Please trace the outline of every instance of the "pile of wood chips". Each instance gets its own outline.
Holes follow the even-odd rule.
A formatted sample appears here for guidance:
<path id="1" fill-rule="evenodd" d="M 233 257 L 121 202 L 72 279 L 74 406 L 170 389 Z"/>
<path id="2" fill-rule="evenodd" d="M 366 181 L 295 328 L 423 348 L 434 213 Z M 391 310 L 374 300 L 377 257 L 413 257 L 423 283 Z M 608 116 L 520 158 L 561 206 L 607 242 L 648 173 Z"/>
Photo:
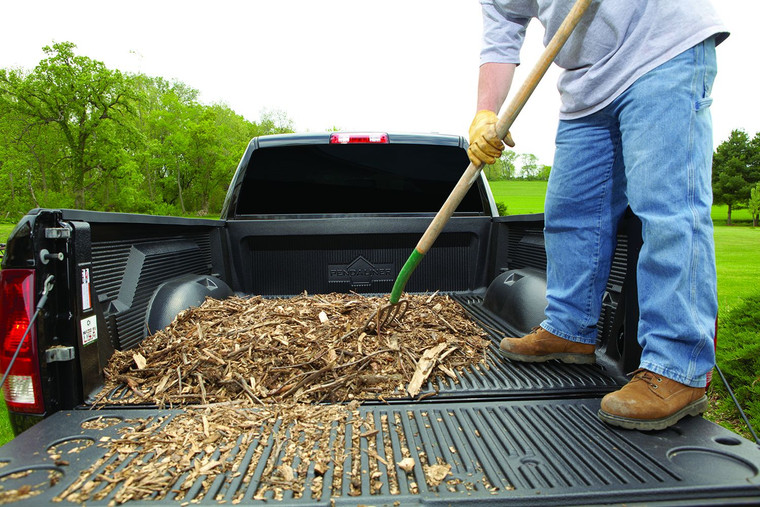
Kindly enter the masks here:
<path id="1" fill-rule="evenodd" d="M 358 408 L 362 400 L 417 396 L 425 382 L 436 375 L 455 380 L 457 370 L 485 361 L 489 342 L 456 302 L 445 296 L 409 296 L 409 308 L 402 320 L 377 332 L 365 324 L 388 300 L 349 294 L 303 295 L 290 299 L 232 298 L 221 301 L 209 299 L 201 306 L 181 313 L 169 327 L 147 338 L 136 350 L 117 352 L 108 363 L 106 393 L 126 383 L 135 395 L 123 403 L 150 403 L 184 409 L 181 413 L 127 421 L 116 439 L 103 438 L 99 444 L 109 451 L 55 499 L 82 503 L 111 497 L 111 504 L 144 499 L 192 500 L 199 480 L 204 490 L 223 473 L 233 498 L 218 496 L 214 499 L 235 504 L 251 499 L 277 499 L 290 490 L 295 498 L 307 495 L 319 500 L 325 487 L 331 496 L 340 496 L 347 486 L 349 495 L 377 493 L 386 480 L 392 494 L 399 494 L 399 476 L 405 473 L 414 493 L 419 480 L 433 488 L 445 480 L 452 466 L 442 462 L 422 463 L 423 477 L 415 476 L 414 461 L 405 443 L 401 420 L 383 419 L 379 429 L 371 415 L 361 418 Z M 388 434 L 395 431 L 402 443 L 401 456 L 394 456 Z M 361 452 L 370 453 L 370 470 L 360 470 Z M 249 489 L 256 469 L 263 470 L 254 492 Z M 370 474 L 370 491 L 362 491 L 362 474 Z M 386 441 L 375 442 L 374 437 L 381 429 Z M 360 437 L 368 439 L 369 448 L 361 450 Z M 349 455 L 352 470 L 342 470 Z"/>
<path id="2" fill-rule="evenodd" d="M 456 382 L 456 370 L 485 360 L 488 342 L 481 328 L 469 319 L 461 307 L 447 296 L 409 296 L 409 309 L 401 320 L 377 332 L 366 329 L 366 324 L 381 306 L 388 304 L 386 298 L 334 293 L 285 299 L 245 298 L 233 297 L 223 300 L 209 299 L 199 307 L 182 312 L 169 327 L 145 339 L 136 350 L 115 352 L 106 370 L 106 393 L 124 383 L 136 394 L 128 403 L 155 403 L 161 406 L 219 403 L 242 399 L 253 405 L 294 401 L 309 403 L 417 396 L 429 376 L 446 376 Z"/>

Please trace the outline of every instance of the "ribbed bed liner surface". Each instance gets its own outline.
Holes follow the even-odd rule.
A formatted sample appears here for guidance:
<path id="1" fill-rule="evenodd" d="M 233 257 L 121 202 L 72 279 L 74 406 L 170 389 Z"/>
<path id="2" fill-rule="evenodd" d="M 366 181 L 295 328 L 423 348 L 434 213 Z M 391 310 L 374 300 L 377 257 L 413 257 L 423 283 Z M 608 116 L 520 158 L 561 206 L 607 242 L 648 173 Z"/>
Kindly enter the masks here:
<path id="1" fill-rule="evenodd" d="M 457 295 L 452 296 L 487 333 L 492 343 L 488 350 L 489 368 L 478 367 L 458 376 L 458 383 L 443 381 L 438 384 L 433 382 L 428 385 L 429 390 L 438 391 L 438 396 L 447 397 L 493 395 L 519 398 L 527 396 L 533 399 L 539 397 L 555 397 L 570 393 L 574 395 L 601 394 L 618 389 L 618 383 L 600 367 L 596 365 L 572 365 L 554 361 L 542 363 L 524 363 L 507 360 L 498 351 L 498 345 L 503 337 L 516 335 L 515 331 L 509 329 L 487 309 L 483 305 L 482 297 L 474 295 Z"/>
<path id="2" fill-rule="evenodd" d="M 294 453 L 287 445 L 275 445 L 277 434 L 285 431 L 290 441 L 298 438 L 277 422 L 271 432 L 249 429 L 257 437 L 239 440 L 232 454 L 239 464 L 229 472 L 215 473 L 213 468 L 180 493 L 182 477 L 163 500 L 142 500 L 140 504 L 237 504 L 266 503 L 281 505 L 399 504 L 488 502 L 493 504 L 554 505 L 677 501 L 707 503 L 713 498 L 735 498 L 753 502 L 760 499 L 758 468 L 760 451 L 756 445 L 703 419 L 688 417 L 669 430 L 651 433 L 611 429 L 597 419 L 598 399 L 418 404 L 358 407 L 358 416 L 375 430 L 358 430 L 356 425 L 335 422 L 323 432 L 331 447 L 329 464 L 318 473 L 308 455 L 311 443 Z M 109 410 L 60 412 L 17 437 L 3 448 L 2 458 L 5 463 L 0 484 L 5 491 L 36 482 L 36 495 L 18 505 L 38 505 L 53 501 L 107 452 L 99 443 L 119 437 L 121 427 L 139 424 L 132 419 L 165 417 L 154 431 L 159 433 L 180 410 Z M 262 475 L 280 465 L 291 466 L 301 487 L 297 494 L 287 489 L 275 500 L 272 490 L 260 489 L 272 477 Z M 117 455 L 81 477 L 110 484 L 103 468 L 117 459 L 121 468 L 134 460 L 151 461 L 150 448 L 143 454 Z M 429 464 L 451 467 L 444 480 L 437 485 L 426 473 Z M 97 430 L 85 423 L 99 417 L 117 423 Z M 108 505 L 118 487 L 103 499 L 87 501 L 87 505 Z M 405 457 L 414 461 L 407 473 L 398 464 Z M 55 462 L 52 450 L 64 456 L 65 464 Z M 29 454 L 28 449 L 48 449 L 48 453 Z M 209 449 L 194 459 L 200 460 L 215 451 Z M 56 481 L 44 479 L 55 470 Z"/>

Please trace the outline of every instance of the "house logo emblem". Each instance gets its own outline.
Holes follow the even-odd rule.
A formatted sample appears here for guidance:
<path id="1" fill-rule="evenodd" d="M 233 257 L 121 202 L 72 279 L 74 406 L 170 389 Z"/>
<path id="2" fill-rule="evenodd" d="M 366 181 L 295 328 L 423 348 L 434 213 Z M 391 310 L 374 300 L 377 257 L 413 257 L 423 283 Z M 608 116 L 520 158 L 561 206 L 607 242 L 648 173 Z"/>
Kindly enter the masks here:
<path id="1" fill-rule="evenodd" d="M 348 282 L 353 287 L 367 286 L 377 282 L 388 282 L 393 280 L 393 263 L 379 264 L 374 264 L 370 262 L 362 256 L 359 256 L 348 264 L 332 264 L 328 266 L 328 283 L 344 283 Z"/>

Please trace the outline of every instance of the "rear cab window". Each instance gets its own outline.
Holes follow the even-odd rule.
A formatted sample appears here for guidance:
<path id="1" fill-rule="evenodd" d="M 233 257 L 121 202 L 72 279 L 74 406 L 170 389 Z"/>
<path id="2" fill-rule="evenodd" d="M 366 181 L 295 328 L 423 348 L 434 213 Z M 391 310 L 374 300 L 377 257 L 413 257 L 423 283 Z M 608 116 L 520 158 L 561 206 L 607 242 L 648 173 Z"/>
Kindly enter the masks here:
<path id="1" fill-rule="evenodd" d="M 412 214 L 438 212 L 469 163 L 465 148 L 456 145 L 394 143 L 384 144 L 300 144 L 263 146 L 252 151 L 237 199 L 236 215 L 327 214 L 359 213 L 365 214 L 408 213 Z M 478 185 L 474 184 L 457 209 L 458 214 L 488 215 L 487 198 L 482 195 Z"/>

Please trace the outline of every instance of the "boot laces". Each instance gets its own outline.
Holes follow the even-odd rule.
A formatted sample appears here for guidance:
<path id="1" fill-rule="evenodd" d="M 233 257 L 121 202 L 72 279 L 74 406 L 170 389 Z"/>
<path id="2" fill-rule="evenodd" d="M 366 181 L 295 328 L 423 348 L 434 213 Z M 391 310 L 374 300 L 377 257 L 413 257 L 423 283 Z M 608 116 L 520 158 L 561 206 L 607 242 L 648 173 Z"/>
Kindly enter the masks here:
<path id="1" fill-rule="evenodd" d="M 630 382 L 640 380 L 644 382 L 654 389 L 658 389 L 659 385 L 663 380 L 662 377 L 644 369 L 639 369 L 632 373 L 633 377 Z"/>

